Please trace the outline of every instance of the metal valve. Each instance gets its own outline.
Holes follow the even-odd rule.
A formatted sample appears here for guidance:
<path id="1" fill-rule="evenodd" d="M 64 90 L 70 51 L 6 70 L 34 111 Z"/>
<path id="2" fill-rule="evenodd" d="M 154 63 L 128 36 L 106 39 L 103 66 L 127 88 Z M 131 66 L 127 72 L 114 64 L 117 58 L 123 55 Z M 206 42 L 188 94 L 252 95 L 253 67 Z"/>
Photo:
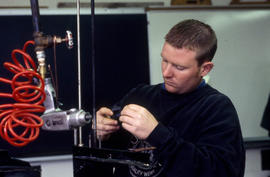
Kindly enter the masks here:
<path id="1" fill-rule="evenodd" d="M 66 42 L 68 49 L 72 49 L 74 44 L 73 41 L 72 32 L 68 30 L 66 32 Z"/>
<path id="2" fill-rule="evenodd" d="M 74 44 L 73 41 L 72 32 L 68 30 L 67 29 L 65 38 L 62 38 L 58 36 L 54 36 L 53 38 L 53 42 L 57 44 L 59 44 L 63 42 L 67 42 L 66 43 L 68 49 L 72 49 Z"/>

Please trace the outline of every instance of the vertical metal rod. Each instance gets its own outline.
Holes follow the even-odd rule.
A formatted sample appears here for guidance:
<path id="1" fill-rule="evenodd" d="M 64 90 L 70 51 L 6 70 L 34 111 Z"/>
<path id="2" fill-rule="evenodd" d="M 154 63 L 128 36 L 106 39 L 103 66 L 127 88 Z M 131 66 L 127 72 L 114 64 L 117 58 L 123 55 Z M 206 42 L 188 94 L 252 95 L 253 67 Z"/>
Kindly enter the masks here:
<path id="1" fill-rule="evenodd" d="M 78 137 L 77 139 L 78 129 L 76 128 L 74 128 L 73 132 L 74 130 L 74 146 L 77 146 L 78 144 Z"/>
<path id="2" fill-rule="evenodd" d="M 92 146 L 96 148 L 97 146 L 97 138 L 96 115 L 96 107 L 95 88 L 96 90 L 95 85 L 95 37 L 94 39 L 95 35 L 94 23 L 95 13 L 95 1 L 93 0 L 91 0 L 91 30 L 92 28 L 91 35 L 92 50 L 91 54 L 92 68 L 92 105 L 93 111 L 92 109 L 93 115 L 93 134 L 92 138 L 93 138 L 91 142 L 92 142 Z"/>
<path id="3" fill-rule="evenodd" d="M 80 0 L 77 0 L 77 44 L 78 64 L 78 109 L 80 110 L 82 108 L 81 101 L 81 62 L 80 45 Z M 74 130 L 74 145 L 83 146 L 82 139 L 82 127 L 79 127 L 78 130 Z M 79 135 L 79 141 L 78 143 L 77 138 Z M 75 143 L 76 141 L 76 145 Z"/>

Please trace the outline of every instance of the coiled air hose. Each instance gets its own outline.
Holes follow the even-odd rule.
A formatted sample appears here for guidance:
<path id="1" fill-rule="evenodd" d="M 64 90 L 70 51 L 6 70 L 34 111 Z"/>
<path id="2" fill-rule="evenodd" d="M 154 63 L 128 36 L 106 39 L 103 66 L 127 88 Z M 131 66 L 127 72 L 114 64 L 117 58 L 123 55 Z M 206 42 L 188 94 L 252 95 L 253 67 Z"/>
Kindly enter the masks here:
<path id="1" fill-rule="evenodd" d="M 43 124 L 43 120 L 37 115 L 45 111 L 45 109 L 42 105 L 45 99 L 44 82 L 40 75 L 37 72 L 37 68 L 35 63 L 29 54 L 26 53 L 26 49 L 30 44 L 34 45 L 34 41 L 27 41 L 24 45 L 23 50 L 17 49 L 13 50 L 11 55 L 12 57 L 13 63 L 7 62 L 4 63 L 4 67 L 13 74 L 13 78 L 11 80 L 3 78 L 0 78 L 0 82 L 11 85 L 12 93 L 0 93 L 0 97 L 9 98 L 12 103 L 4 104 L 0 105 L 0 136 L 9 143 L 14 146 L 19 147 L 24 146 L 33 141 L 39 136 L 39 129 Z M 24 65 L 20 64 L 17 58 L 20 54 L 23 57 Z"/>

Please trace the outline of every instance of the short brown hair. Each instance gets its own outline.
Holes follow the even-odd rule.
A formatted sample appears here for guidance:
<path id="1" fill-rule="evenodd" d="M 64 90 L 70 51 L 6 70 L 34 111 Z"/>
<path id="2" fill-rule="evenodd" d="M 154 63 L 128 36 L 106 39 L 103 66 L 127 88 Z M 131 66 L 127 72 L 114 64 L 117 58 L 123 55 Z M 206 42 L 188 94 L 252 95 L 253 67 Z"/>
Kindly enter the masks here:
<path id="1" fill-rule="evenodd" d="M 192 19 L 188 19 L 181 22 L 172 27 L 165 37 L 165 41 L 171 45 L 176 48 L 186 48 L 190 50 L 194 51 L 197 53 L 196 57 L 199 67 L 203 62 L 208 61 L 212 61 L 213 58 L 215 54 L 217 47 L 217 39 L 214 30 L 208 25 L 200 21 Z"/>

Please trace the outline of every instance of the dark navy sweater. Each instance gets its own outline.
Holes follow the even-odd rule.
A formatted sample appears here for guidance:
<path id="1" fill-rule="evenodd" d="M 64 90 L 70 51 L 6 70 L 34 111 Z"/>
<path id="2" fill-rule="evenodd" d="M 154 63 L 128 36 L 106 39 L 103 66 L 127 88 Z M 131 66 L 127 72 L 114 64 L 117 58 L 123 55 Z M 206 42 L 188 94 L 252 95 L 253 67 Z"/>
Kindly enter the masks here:
<path id="1" fill-rule="evenodd" d="M 241 131 L 237 114 L 235 109 L 230 99 L 207 84 L 189 93 L 179 95 L 170 93 L 162 88 L 162 84 L 151 86 L 141 85 L 134 89 L 119 102 L 117 106 L 123 107 L 128 104 L 137 104 L 142 106 L 152 113 L 159 122 L 157 126 L 145 141 L 139 140 L 128 133 L 123 129 L 115 134 L 111 139 L 117 144 L 118 148 L 135 148 L 153 146 L 157 148 L 154 150 L 149 150 L 145 152 L 150 154 L 152 165 L 148 168 L 142 168 L 134 166 L 121 166 L 116 168 L 115 172 L 115 176 L 120 177 L 147 177 L 145 176 L 157 177 L 243 177 L 245 165 L 245 153 Z"/>

